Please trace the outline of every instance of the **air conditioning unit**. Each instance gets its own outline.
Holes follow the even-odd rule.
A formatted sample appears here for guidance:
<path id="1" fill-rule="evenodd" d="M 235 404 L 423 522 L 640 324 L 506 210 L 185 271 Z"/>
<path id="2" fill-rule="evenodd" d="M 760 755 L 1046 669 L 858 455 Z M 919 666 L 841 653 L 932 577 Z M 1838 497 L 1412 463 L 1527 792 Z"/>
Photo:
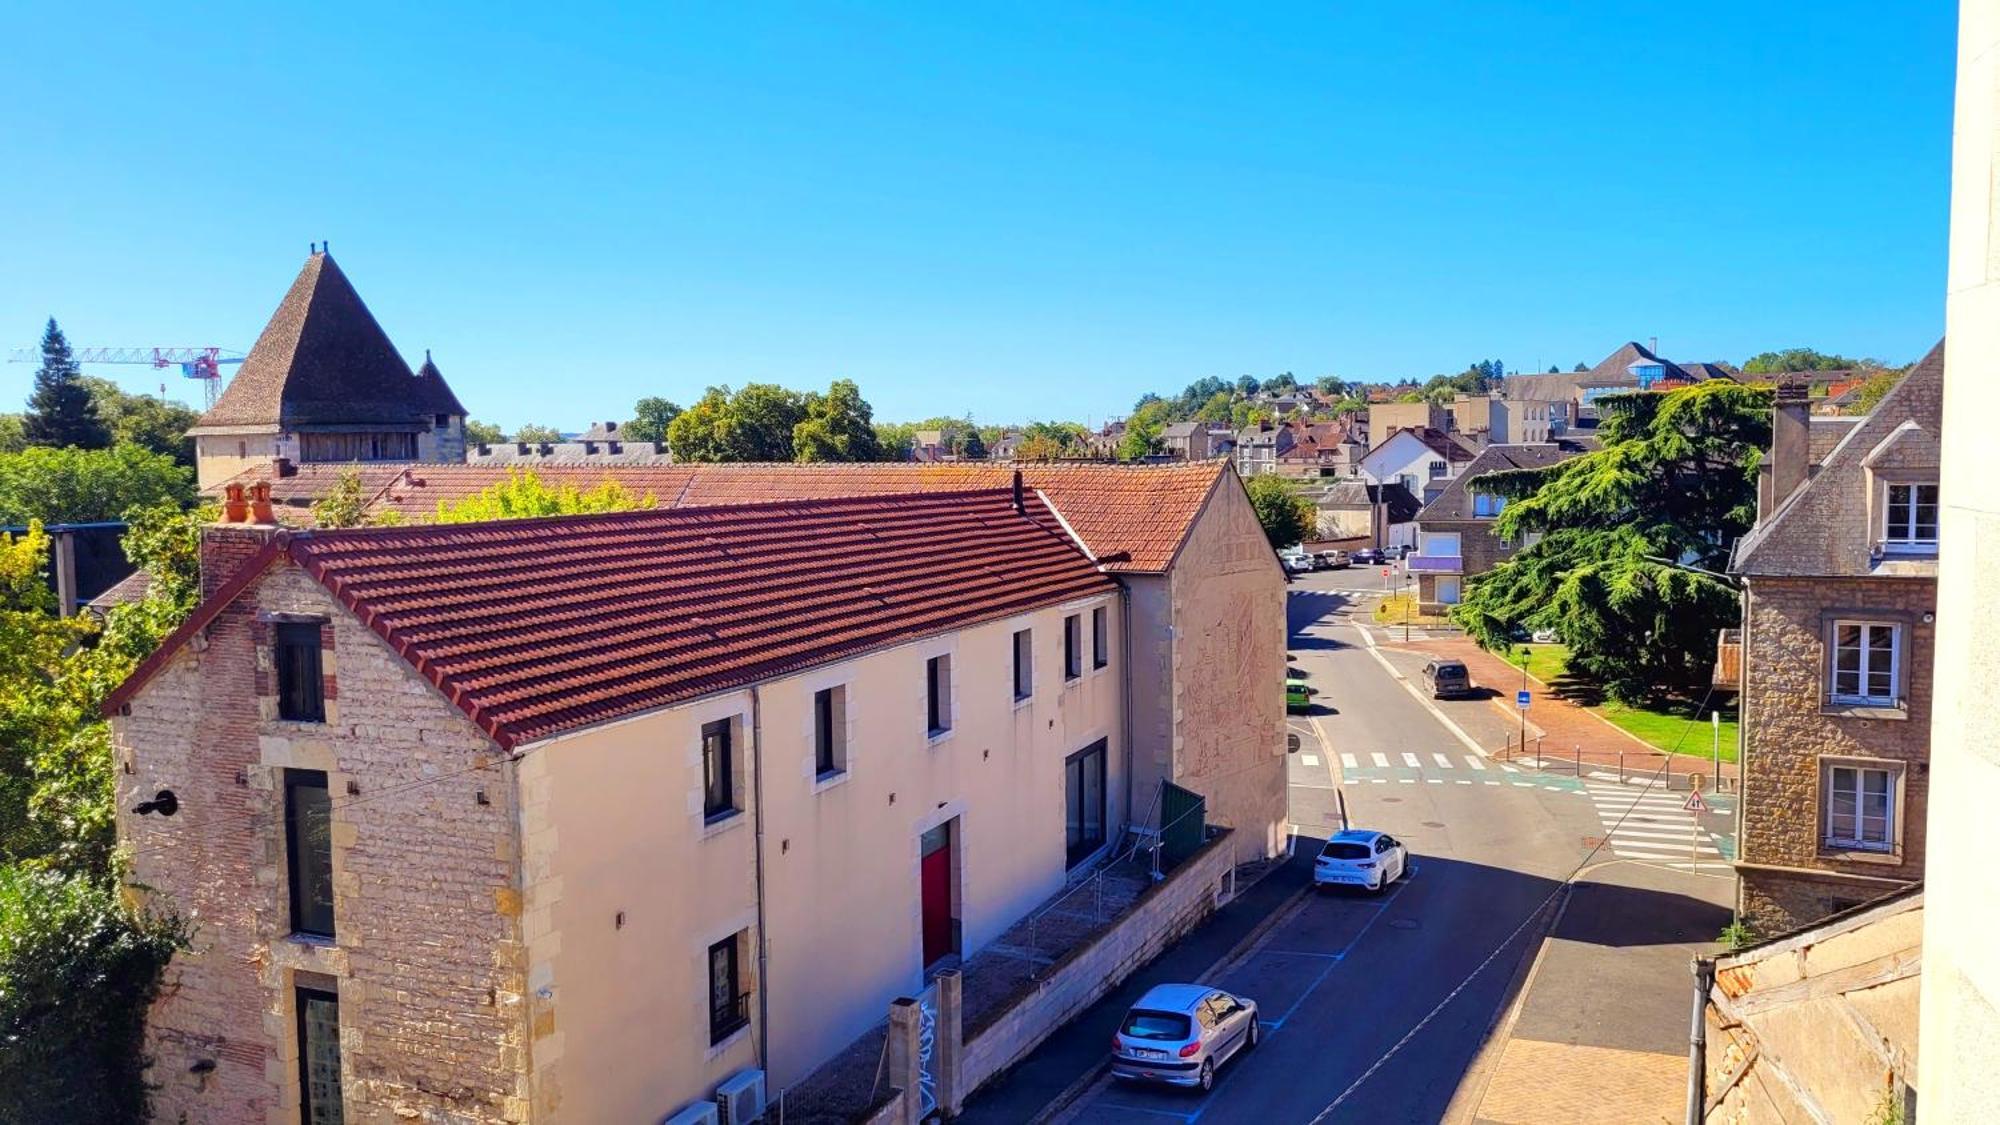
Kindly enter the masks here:
<path id="1" fill-rule="evenodd" d="M 719 1106 L 712 1102 L 701 1102 L 692 1104 L 673 1114 L 662 1119 L 659 1125 L 719 1125 Z"/>
<path id="2" fill-rule="evenodd" d="M 719 1125 L 746 1125 L 759 1119 L 765 1111 L 765 1073 L 759 1069 L 748 1069 L 730 1077 L 717 1087 L 714 1101 L 719 1110 Z"/>

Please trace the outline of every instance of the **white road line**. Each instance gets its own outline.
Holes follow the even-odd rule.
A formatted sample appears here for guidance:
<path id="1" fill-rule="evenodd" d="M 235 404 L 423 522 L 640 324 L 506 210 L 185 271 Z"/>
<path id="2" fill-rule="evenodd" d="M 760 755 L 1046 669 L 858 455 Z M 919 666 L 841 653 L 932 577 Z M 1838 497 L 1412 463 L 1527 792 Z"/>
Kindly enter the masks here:
<path id="1" fill-rule="evenodd" d="M 1440 768 L 1447 769 L 1454 768 L 1450 759 L 1444 753 L 1433 753 L 1432 757 L 1436 762 Z"/>
<path id="2" fill-rule="evenodd" d="M 1390 764 L 1389 760 L 1385 753 L 1371 753 L 1373 763 L 1376 767 L 1387 768 Z"/>
<path id="3" fill-rule="evenodd" d="M 1302 761 L 1306 766 L 1313 767 L 1317 767 L 1320 763 L 1319 757 L 1315 755 L 1305 754 L 1300 756 Z"/>
<path id="4" fill-rule="evenodd" d="M 1405 765 L 1412 768 L 1421 768 L 1421 764 L 1415 753 L 1405 752 L 1401 755 Z"/>
<path id="5" fill-rule="evenodd" d="M 1463 785 L 1471 785 L 1475 783 L 1469 779 L 1456 779 L 1456 784 Z"/>
<path id="6" fill-rule="evenodd" d="M 1417 779 L 1407 778 L 1398 778 L 1398 782 L 1402 784 L 1414 784 Z"/>
<path id="7" fill-rule="evenodd" d="M 1477 757 L 1467 756 L 1465 760 L 1468 766 L 1472 769 L 1478 771 L 1483 771 L 1487 769 L 1486 765 Z"/>
<path id="8" fill-rule="evenodd" d="M 1427 783 L 1434 784 L 1444 784 L 1444 779 L 1438 778 L 1426 778 L 1424 779 Z"/>
<path id="9" fill-rule="evenodd" d="M 1503 763 L 1500 767 L 1502 771 L 1511 774 L 1518 774 L 1518 770 L 1514 766 Z"/>
<path id="10" fill-rule="evenodd" d="M 1502 784 L 1501 782 L 1494 780 L 1487 780 L 1482 783 L 1488 786 L 1497 786 Z"/>
<path id="11" fill-rule="evenodd" d="M 1340 756 L 1343 767 L 1350 770 L 1359 768 L 1355 755 L 1348 753 L 1342 753 Z"/>

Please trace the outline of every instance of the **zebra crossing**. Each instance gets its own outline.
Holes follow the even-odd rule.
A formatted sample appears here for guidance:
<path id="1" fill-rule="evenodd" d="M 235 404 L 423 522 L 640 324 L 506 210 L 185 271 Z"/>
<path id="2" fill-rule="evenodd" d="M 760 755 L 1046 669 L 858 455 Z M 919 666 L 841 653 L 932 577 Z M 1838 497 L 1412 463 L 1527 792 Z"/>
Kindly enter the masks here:
<path id="1" fill-rule="evenodd" d="M 1683 808 L 1685 797 L 1664 790 L 1608 781 L 1586 780 L 1584 792 L 1591 799 L 1606 830 L 1605 851 L 1619 858 L 1721 867 L 1727 866 L 1714 838 L 1701 825 L 1696 816 Z"/>
<path id="2" fill-rule="evenodd" d="M 1398 751 L 1393 755 L 1383 752 L 1342 752 L 1337 755 L 1344 784 L 1422 784 L 1506 787 L 1577 792 L 1574 779 L 1544 777 L 1515 765 L 1473 754 L 1419 753 Z"/>

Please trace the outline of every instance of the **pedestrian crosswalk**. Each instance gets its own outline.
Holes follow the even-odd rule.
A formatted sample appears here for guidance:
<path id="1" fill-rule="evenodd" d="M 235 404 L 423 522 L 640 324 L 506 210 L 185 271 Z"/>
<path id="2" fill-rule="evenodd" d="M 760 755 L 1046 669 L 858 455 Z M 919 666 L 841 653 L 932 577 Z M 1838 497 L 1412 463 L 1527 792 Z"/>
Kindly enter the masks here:
<path id="1" fill-rule="evenodd" d="M 1384 752 L 1341 752 L 1336 755 L 1346 784 L 1453 784 L 1577 790 L 1574 782 L 1568 779 L 1546 778 L 1511 764 L 1476 755 L 1430 752 L 1426 755 L 1399 751 L 1393 756 Z"/>
<path id="2" fill-rule="evenodd" d="M 1722 866 L 1724 860 L 1713 839 L 1693 814 L 1683 808 L 1685 797 L 1661 789 L 1606 781 L 1587 780 L 1583 791 L 1592 801 L 1606 830 L 1604 850 L 1619 858 L 1711 866 Z"/>

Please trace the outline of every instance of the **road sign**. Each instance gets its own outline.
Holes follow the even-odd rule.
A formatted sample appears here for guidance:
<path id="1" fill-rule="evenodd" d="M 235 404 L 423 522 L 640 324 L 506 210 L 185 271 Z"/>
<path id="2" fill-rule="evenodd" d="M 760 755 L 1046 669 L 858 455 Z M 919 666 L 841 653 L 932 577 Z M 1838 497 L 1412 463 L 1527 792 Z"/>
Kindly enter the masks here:
<path id="1" fill-rule="evenodd" d="M 1390 576 L 1392 572 L 1390 568 L 1384 567 L 1381 571 L 1381 575 L 1386 578 Z"/>
<path id="2" fill-rule="evenodd" d="M 1530 706 L 1531 700 L 1531 692 L 1528 690 L 1521 690 L 1516 693 L 1516 703 L 1518 708 L 1525 710 Z"/>
<path id="3" fill-rule="evenodd" d="M 1684 811 L 1699 813 L 1708 811 L 1708 806 L 1701 796 L 1698 790 L 1691 790 L 1683 806 Z"/>

